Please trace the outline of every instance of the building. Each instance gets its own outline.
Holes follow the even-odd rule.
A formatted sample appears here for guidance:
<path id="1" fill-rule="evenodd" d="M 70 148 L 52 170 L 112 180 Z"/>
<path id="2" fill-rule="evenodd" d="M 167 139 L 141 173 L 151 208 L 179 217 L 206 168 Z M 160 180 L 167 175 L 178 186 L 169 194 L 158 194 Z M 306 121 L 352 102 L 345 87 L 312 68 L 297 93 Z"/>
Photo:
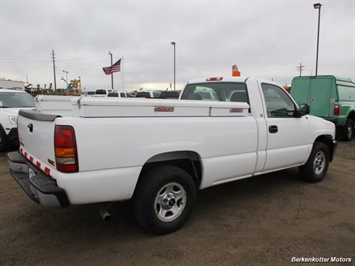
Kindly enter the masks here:
<path id="1" fill-rule="evenodd" d="M 8 79 L 9 80 L 4 79 L 0 79 L 0 89 L 11 89 L 24 90 L 25 88 L 25 82 L 23 81 L 15 81 Z"/>

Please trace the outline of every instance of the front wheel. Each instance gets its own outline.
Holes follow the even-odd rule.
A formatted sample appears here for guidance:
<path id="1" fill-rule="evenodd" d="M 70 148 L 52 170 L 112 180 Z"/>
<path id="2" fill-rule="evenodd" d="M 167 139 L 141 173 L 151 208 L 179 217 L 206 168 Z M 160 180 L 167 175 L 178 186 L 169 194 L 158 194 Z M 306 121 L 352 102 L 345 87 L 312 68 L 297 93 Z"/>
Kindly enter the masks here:
<path id="1" fill-rule="evenodd" d="M 319 142 L 315 142 L 311 153 L 305 165 L 299 167 L 301 177 L 305 180 L 312 183 L 317 182 L 323 180 L 327 172 L 329 164 L 329 150 L 325 143 Z"/>
<path id="2" fill-rule="evenodd" d="M 134 196 L 133 207 L 135 218 L 142 227 L 156 234 L 165 234 L 173 232 L 181 228 L 187 221 L 191 214 L 196 201 L 196 187 L 190 175 L 185 171 L 179 168 L 172 166 L 162 166 L 153 169 L 146 173 L 139 182 Z"/>

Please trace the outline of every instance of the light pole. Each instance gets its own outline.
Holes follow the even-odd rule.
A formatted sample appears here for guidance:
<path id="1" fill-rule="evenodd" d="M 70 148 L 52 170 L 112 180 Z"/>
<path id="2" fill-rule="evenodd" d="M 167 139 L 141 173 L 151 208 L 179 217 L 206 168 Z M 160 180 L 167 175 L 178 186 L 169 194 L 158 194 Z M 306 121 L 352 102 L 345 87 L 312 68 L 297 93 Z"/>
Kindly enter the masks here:
<path id="1" fill-rule="evenodd" d="M 319 46 L 319 41 L 320 25 L 320 18 L 321 6 L 323 6 L 319 3 L 317 3 L 313 5 L 314 7 L 314 9 L 318 9 L 318 25 L 317 42 L 316 59 L 316 63 L 315 76 L 317 76 L 318 72 L 318 62 Z"/>
<path id="2" fill-rule="evenodd" d="M 174 92 L 176 89 L 176 44 L 175 42 L 171 42 L 171 45 L 175 46 L 174 47 Z"/>
<path id="3" fill-rule="evenodd" d="M 68 78 L 68 71 L 64 70 L 63 71 L 66 75 L 66 79 L 65 80 L 67 84 L 68 85 L 69 85 Z"/>
<path id="4" fill-rule="evenodd" d="M 113 73 L 111 73 L 111 82 L 112 92 L 114 88 L 113 81 Z M 109 53 L 111 60 L 111 67 L 113 64 L 113 56 L 111 52 L 109 51 L 108 55 Z"/>
<path id="5" fill-rule="evenodd" d="M 82 91 L 81 86 L 81 76 L 78 76 L 79 80 L 78 89 L 77 87 L 78 90 L 78 92 L 81 96 Z"/>

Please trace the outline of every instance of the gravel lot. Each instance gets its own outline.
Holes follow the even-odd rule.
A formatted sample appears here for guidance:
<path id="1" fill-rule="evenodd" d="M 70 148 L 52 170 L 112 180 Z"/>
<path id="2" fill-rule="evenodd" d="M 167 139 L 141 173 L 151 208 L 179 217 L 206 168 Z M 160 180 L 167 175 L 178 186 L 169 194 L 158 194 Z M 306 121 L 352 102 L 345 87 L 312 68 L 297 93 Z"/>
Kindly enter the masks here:
<path id="1" fill-rule="evenodd" d="M 355 261 L 355 139 L 350 142 L 339 142 L 335 159 L 331 164 L 326 178 L 321 183 L 313 184 L 305 183 L 298 178 L 298 169 L 292 169 L 240 181 L 207 189 L 198 193 L 198 200 L 191 219 L 179 232 L 163 236 L 154 236 L 141 229 L 132 217 L 129 203 L 117 203 L 111 207 L 112 220 L 104 223 L 98 213 L 100 205 L 76 206 L 64 209 L 42 207 L 31 201 L 8 173 L 8 166 L 5 153 L 0 153 L 0 265 L 238 265 L 286 265 L 297 259 L 308 258 L 343 261 L 347 258 Z"/>

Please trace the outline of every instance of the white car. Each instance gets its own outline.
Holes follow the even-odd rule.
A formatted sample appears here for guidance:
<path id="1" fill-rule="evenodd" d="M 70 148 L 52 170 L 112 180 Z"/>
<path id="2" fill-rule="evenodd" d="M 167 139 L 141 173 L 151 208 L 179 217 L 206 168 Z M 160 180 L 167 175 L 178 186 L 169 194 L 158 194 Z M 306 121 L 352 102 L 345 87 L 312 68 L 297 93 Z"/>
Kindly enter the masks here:
<path id="1" fill-rule="evenodd" d="M 0 89 L 0 151 L 5 151 L 11 145 L 18 145 L 17 121 L 18 113 L 20 109 L 35 109 L 35 102 L 33 96 L 24 91 L 4 89 Z"/>

